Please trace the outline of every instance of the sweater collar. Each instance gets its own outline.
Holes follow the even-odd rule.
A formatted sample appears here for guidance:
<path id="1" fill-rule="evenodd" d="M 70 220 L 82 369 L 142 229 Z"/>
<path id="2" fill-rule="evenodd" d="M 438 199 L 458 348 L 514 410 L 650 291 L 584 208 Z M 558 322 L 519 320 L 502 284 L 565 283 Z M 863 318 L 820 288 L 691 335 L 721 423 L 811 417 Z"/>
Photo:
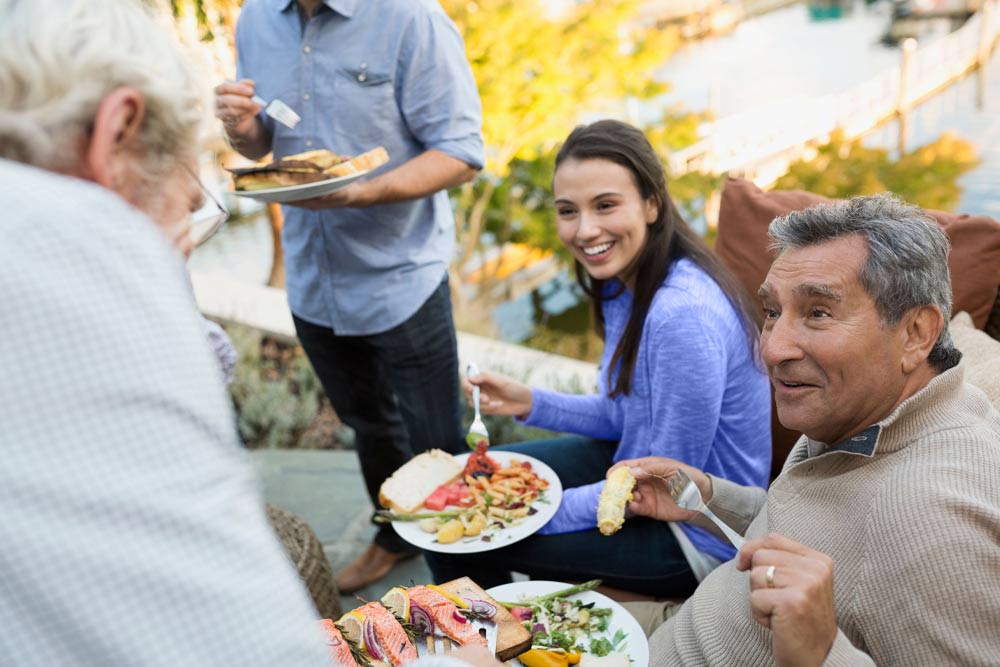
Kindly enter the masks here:
<path id="1" fill-rule="evenodd" d="M 935 376 L 926 386 L 904 401 L 884 419 L 853 436 L 831 445 L 805 437 L 793 456 L 794 462 L 837 452 L 872 457 L 902 449 L 920 435 L 939 429 L 948 414 L 953 399 L 964 382 L 964 363 Z"/>

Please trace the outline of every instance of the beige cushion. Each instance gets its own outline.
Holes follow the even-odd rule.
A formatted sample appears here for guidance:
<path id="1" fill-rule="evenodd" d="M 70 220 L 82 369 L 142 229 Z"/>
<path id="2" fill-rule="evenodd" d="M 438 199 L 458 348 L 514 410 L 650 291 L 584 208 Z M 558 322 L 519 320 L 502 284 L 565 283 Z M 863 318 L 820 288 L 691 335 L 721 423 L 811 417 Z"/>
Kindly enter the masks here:
<path id="1" fill-rule="evenodd" d="M 979 388 L 987 394 L 993 404 L 1000 410 L 1000 341 L 995 340 L 981 330 L 976 329 L 970 315 L 963 311 L 954 316 L 950 324 L 950 329 L 955 345 L 963 354 L 963 364 L 965 364 L 965 378 L 967 382 Z"/>

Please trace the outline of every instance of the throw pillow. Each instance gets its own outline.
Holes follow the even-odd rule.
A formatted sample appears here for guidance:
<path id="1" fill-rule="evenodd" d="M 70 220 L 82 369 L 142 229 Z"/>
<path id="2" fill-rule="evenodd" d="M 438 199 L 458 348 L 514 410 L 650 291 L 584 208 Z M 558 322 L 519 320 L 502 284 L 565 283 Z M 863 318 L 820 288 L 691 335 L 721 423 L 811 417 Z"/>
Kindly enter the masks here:
<path id="1" fill-rule="evenodd" d="M 774 218 L 792 211 L 804 209 L 830 200 L 824 197 L 803 191 L 779 191 L 763 192 L 750 181 L 729 177 L 725 183 L 721 198 L 718 233 L 715 249 L 722 261 L 733 271 L 751 294 L 755 294 L 765 277 L 772 259 L 768 249 L 767 227 Z M 1000 223 L 988 216 L 959 214 L 930 210 L 925 211 L 942 226 L 951 241 L 952 249 L 949 259 L 953 290 L 953 312 L 968 311 L 979 329 L 985 326 L 998 295 L 1000 283 Z"/>
<path id="2" fill-rule="evenodd" d="M 775 217 L 830 201 L 827 197 L 803 191 L 762 191 L 749 181 L 737 178 L 727 178 L 722 192 L 715 252 L 755 300 L 760 285 L 765 278 L 772 260 L 767 233 L 768 226 Z M 953 291 L 953 312 L 966 311 L 971 314 L 976 326 L 983 329 L 995 304 L 1000 302 L 1000 223 L 990 217 L 964 215 L 928 210 L 928 214 L 941 224 L 953 245 L 949 260 Z M 785 459 L 801 434 L 785 428 L 778 420 L 772 397 L 772 479 L 779 474 Z M 1000 337 L 1000 324 L 991 322 L 997 333 Z"/>

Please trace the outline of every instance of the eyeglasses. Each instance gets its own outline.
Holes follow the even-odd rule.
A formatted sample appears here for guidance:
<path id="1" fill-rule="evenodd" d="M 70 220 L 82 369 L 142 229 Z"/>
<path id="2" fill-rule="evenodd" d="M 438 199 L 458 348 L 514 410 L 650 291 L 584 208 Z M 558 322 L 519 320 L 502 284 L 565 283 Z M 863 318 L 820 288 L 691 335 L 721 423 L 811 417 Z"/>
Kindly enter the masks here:
<path id="1" fill-rule="evenodd" d="M 230 212 L 213 194 L 205 185 L 196 172 L 184 163 L 183 168 L 198 184 L 204 196 L 204 203 L 201 208 L 190 215 L 189 235 L 195 247 L 202 245 L 214 236 L 221 228 L 230 216 Z"/>
<path id="2" fill-rule="evenodd" d="M 225 207 L 212 193 L 196 175 L 192 173 L 198 181 L 199 185 L 205 196 L 205 204 L 197 211 L 191 215 L 190 230 L 190 236 L 195 246 L 200 246 L 209 240 L 219 231 L 230 216 L 230 212 Z"/>

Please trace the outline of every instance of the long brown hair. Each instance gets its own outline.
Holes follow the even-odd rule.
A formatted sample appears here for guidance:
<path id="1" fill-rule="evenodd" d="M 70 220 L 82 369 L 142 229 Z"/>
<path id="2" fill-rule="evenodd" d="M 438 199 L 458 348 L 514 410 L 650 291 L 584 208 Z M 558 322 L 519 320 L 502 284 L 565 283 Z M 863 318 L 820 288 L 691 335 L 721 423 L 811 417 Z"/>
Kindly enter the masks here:
<path id="1" fill-rule="evenodd" d="M 575 128 L 558 152 L 555 164 L 556 171 L 565 160 L 603 159 L 617 164 L 629 170 L 643 200 L 652 198 L 657 208 L 657 219 L 647 227 L 646 242 L 627 270 L 635 276 L 633 297 L 629 319 L 607 370 L 609 381 L 616 367 L 620 367 L 614 386 L 608 391 L 611 397 L 630 394 L 641 335 L 651 302 L 666 278 L 673 262 L 678 258 L 687 257 L 701 268 L 717 283 L 741 318 L 751 352 L 756 352 L 759 332 L 749 297 L 735 278 L 721 263 L 697 233 L 684 221 L 667 191 L 664 170 L 655 152 L 641 131 L 621 121 L 604 120 Z M 623 282 L 611 293 L 606 289 L 607 281 L 591 277 L 580 262 L 575 261 L 577 281 L 593 301 L 595 329 L 601 338 L 606 337 L 603 303 L 619 296 L 626 289 Z"/>

